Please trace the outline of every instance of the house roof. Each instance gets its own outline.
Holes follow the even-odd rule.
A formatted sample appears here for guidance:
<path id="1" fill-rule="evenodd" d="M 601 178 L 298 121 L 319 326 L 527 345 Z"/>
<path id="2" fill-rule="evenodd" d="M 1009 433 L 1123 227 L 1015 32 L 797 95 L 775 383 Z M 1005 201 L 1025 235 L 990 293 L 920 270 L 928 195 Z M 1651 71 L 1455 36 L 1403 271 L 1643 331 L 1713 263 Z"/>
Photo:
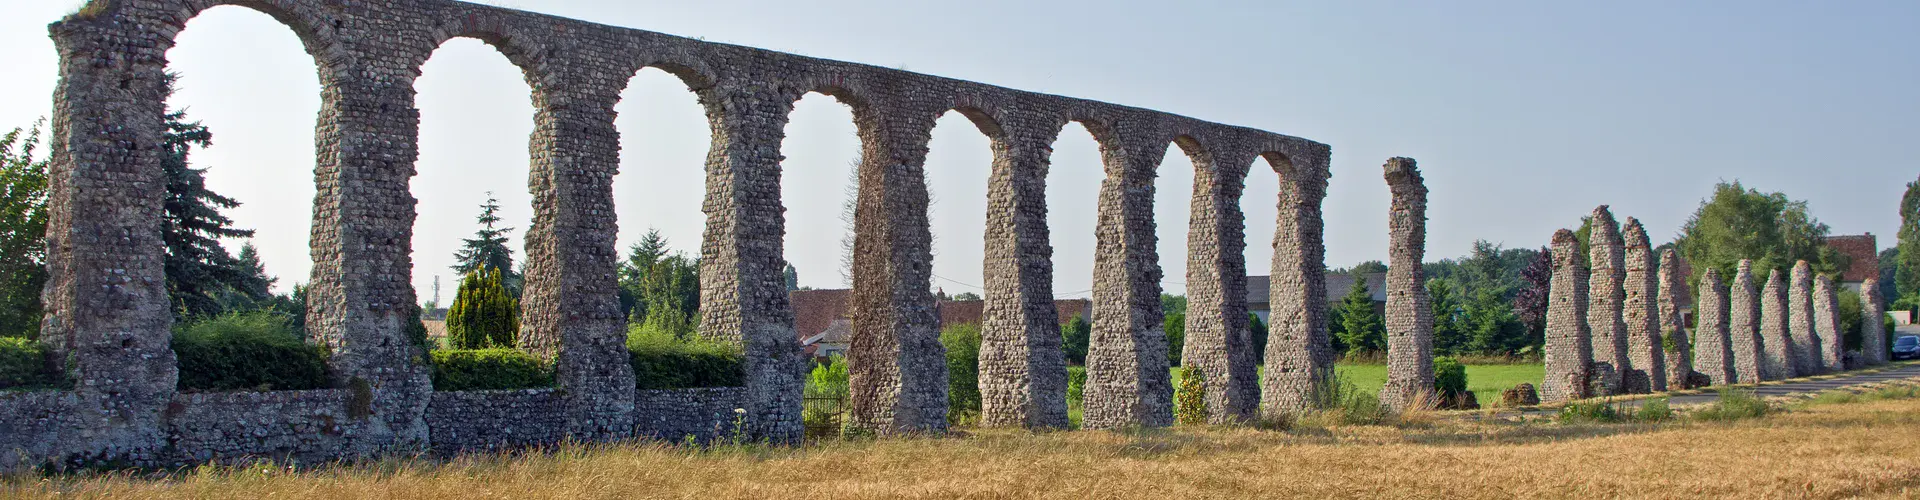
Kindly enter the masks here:
<path id="1" fill-rule="evenodd" d="M 966 300 L 964 301 L 941 301 L 938 306 L 942 325 L 971 324 L 981 324 L 983 320 L 984 300 Z M 1077 315 L 1090 316 L 1090 299 L 1063 299 L 1055 301 L 1058 317 L 1057 321 L 1064 325 Z"/>
<path id="2" fill-rule="evenodd" d="M 799 337 L 803 339 L 813 336 L 829 328 L 836 319 L 847 318 L 851 296 L 851 289 L 831 289 L 829 290 L 802 290 L 789 292 L 789 299 L 794 315 L 794 326 Z"/>
<path id="3" fill-rule="evenodd" d="M 1355 277 L 1350 274 L 1329 272 L 1325 274 L 1326 290 L 1326 301 L 1331 302 L 1338 301 L 1347 294 L 1353 285 Z M 1269 276 L 1248 276 L 1246 280 L 1247 286 L 1247 303 L 1252 304 L 1262 304 L 1270 302 L 1271 285 Z M 1385 272 L 1364 274 L 1366 285 L 1375 302 L 1386 302 L 1385 285 Z"/>
<path id="4" fill-rule="evenodd" d="M 1878 275 L 1879 269 L 1876 237 L 1870 233 L 1859 235 L 1830 236 L 1825 239 L 1826 244 L 1840 253 L 1849 257 L 1848 267 L 1842 270 L 1840 282 L 1858 282 Z"/>

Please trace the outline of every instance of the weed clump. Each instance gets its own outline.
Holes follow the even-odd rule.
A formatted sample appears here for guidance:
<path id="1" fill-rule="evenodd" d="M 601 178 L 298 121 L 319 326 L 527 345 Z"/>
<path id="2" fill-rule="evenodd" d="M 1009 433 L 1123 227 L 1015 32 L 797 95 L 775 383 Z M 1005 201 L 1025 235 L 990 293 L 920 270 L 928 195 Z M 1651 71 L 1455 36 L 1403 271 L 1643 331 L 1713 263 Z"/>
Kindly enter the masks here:
<path id="1" fill-rule="evenodd" d="M 1731 421 L 1763 417 L 1772 411 L 1769 405 L 1750 390 L 1745 389 L 1727 388 L 1719 390 L 1719 399 L 1714 403 L 1693 411 L 1689 415 L 1693 420 L 1704 421 Z"/>

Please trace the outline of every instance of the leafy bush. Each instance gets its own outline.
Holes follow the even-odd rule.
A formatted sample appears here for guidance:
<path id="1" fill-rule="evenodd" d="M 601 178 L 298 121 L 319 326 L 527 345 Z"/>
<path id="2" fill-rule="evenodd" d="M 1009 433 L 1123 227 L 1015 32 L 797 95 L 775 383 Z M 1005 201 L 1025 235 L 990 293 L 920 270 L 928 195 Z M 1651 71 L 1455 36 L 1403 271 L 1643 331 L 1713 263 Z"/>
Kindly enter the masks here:
<path id="1" fill-rule="evenodd" d="M 1376 394 L 1358 389 L 1355 385 L 1335 375 L 1329 375 L 1319 386 L 1315 392 L 1315 411 L 1311 412 L 1303 422 L 1308 423 L 1318 422 L 1323 425 L 1375 425 L 1388 423 L 1392 415 L 1379 400 Z"/>
<path id="2" fill-rule="evenodd" d="M 979 325 L 961 324 L 947 327 L 941 334 L 940 341 L 945 348 L 949 387 L 949 419 L 959 419 L 969 415 L 977 415 L 982 405 L 979 383 L 979 356 L 981 337 Z"/>
<path id="3" fill-rule="evenodd" d="M 1069 407 L 1072 408 L 1082 407 L 1084 399 L 1084 389 L 1087 379 L 1087 374 L 1084 366 L 1068 366 L 1068 383 L 1066 391 L 1066 395 Z"/>
<path id="4" fill-rule="evenodd" d="M 841 416 L 850 393 L 848 366 L 843 357 L 836 355 L 827 361 L 814 365 L 804 386 L 803 423 L 809 437 L 821 438 L 835 435 L 841 426 Z"/>
<path id="5" fill-rule="evenodd" d="M 1436 393 L 1442 397 L 1450 400 L 1467 391 L 1468 381 L 1466 367 L 1454 358 L 1443 356 L 1433 359 L 1433 369 Z"/>
<path id="6" fill-rule="evenodd" d="M 1179 386 L 1176 388 L 1175 405 L 1176 420 L 1182 425 L 1206 425 L 1208 418 L 1208 407 L 1205 399 L 1206 383 L 1203 372 L 1191 365 L 1180 367 L 1181 378 Z"/>
<path id="7" fill-rule="evenodd" d="M 1613 423 L 1623 421 L 1622 415 L 1617 407 L 1606 402 L 1593 401 L 1571 403 L 1561 408 L 1556 420 L 1562 423 Z"/>
<path id="8" fill-rule="evenodd" d="M 330 386 L 323 348 L 304 343 L 283 316 L 271 312 L 257 311 L 216 316 L 177 327 L 172 337 L 172 347 L 178 359 L 179 374 L 178 388 L 182 390 L 302 390 L 323 388 Z"/>
<path id="9" fill-rule="evenodd" d="M 1163 322 L 1163 330 L 1167 340 L 1169 365 L 1174 367 L 1181 366 L 1185 337 L 1185 312 L 1166 315 Z"/>
<path id="10" fill-rule="evenodd" d="M 1663 397 L 1644 401 L 1633 416 L 1633 420 L 1640 422 L 1658 422 L 1670 419 L 1673 415 L 1668 398 Z"/>
<path id="11" fill-rule="evenodd" d="M 1090 345 L 1091 324 L 1083 315 L 1076 315 L 1062 328 L 1063 344 L 1063 352 L 1069 364 L 1078 365 L 1084 365 Z"/>
<path id="12" fill-rule="evenodd" d="M 458 349 L 483 349 L 491 347 L 509 348 L 514 347 L 519 328 L 518 301 L 507 292 L 500 272 L 489 268 L 469 273 L 463 278 L 446 318 L 449 346 Z"/>
<path id="13" fill-rule="evenodd" d="M 492 349 L 446 349 L 432 351 L 432 381 L 435 391 L 493 390 L 550 387 L 554 385 L 554 375 L 550 364 L 528 353 L 513 349 L 496 348 Z"/>
<path id="14" fill-rule="evenodd" d="M 1704 421 L 1730 421 L 1762 417 L 1771 412 L 1769 405 L 1749 389 L 1724 388 L 1719 391 L 1719 399 L 1714 403 L 1693 411 L 1689 415 L 1692 419 Z"/>
<path id="15" fill-rule="evenodd" d="M 0 389 L 29 388 L 47 387 L 57 385 L 61 377 L 48 369 L 48 354 L 43 345 L 33 340 L 16 337 L 0 337 Z"/>
<path id="16" fill-rule="evenodd" d="M 679 338 L 665 332 L 635 326 L 629 330 L 628 347 L 637 385 L 641 390 L 707 387 L 737 387 L 745 385 L 744 357 L 740 346 L 728 342 L 705 339 L 699 337 Z"/>

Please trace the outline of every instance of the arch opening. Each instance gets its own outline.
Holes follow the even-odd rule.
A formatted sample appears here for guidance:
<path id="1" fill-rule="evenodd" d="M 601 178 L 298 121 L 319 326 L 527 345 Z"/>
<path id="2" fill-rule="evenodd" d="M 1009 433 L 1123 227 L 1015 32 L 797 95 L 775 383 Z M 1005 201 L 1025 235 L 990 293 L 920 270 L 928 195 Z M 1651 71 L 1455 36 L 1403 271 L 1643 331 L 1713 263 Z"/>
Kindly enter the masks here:
<path id="1" fill-rule="evenodd" d="M 848 289 L 852 285 L 853 206 L 858 194 L 858 171 L 864 152 L 855 121 L 854 107 L 823 92 L 812 92 L 802 97 L 792 108 L 781 145 L 781 194 L 786 220 L 784 240 L 785 259 L 796 270 L 798 287 L 818 289 Z"/>
<path id="2" fill-rule="evenodd" d="M 1239 201 L 1245 222 L 1244 238 L 1246 243 L 1243 255 L 1249 276 L 1271 276 L 1276 240 L 1276 226 L 1278 222 L 1280 185 L 1283 171 L 1291 171 L 1291 162 L 1284 156 L 1277 153 L 1265 153 L 1248 167 L 1243 190 Z M 1247 309 L 1263 322 L 1271 324 L 1270 303 L 1251 299 Z M 1250 297 L 1264 297 L 1269 294 L 1250 291 Z"/>
<path id="3" fill-rule="evenodd" d="M 510 293 L 517 296 L 523 283 L 518 279 L 528 256 L 524 240 L 533 223 L 533 198 L 528 187 L 536 98 L 533 88 L 526 83 L 525 72 L 494 45 L 480 39 L 461 37 L 445 41 L 419 68 L 420 77 L 413 82 L 420 119 L 416 173 L 409 186 L 417 202 L 411 243 L 413 259 L 412 281 L 418 300 L 423 301 L 430 332 L 444 334 L 445 329 L 436 325 L 457 294 L 462 275 L 453 268 L 462 260 L 455 256 L 487 226 L 478 220 L 492 205 L 493 229 L 500 231 L 511 260 L 503 277 Z"/>
<path id="4" fill-rule="evenodd" d="M 687 72 L 658 67 L 641 68 L 630 78 L 615 109 L 615 125 L 621 136 L 620 169 L 612 184 L 615 211 L 619 229 L 616 245 L 621 306 L 631 325 L 645 324 L 653 301 L 669 300 L 648 295 L 668 294 L 679 300 L 673 305 L 683 316 L 661 315 L 660 324 L 681 334 L 691 334 L 700 317 L 698 279 L 661 282 L 666 289 L 647 290 L 646 275 L 655 271 L 695 277 L 706 223 L 701 211 L 707 194 L 705 164 L 713 136 L 706 111 L 692 92 L 699 80 L 687 80 Z"/>
<path id="5" fill-rule="evenodd" d="M 1101 185 L 1107 175 L 1101 144 L 1087 123 L 1076 121 L 1065 124 L 1056 136 L 1049 159 L 1046 192 L 1054 267 L 1054 295 L 1056 299 L 1088 299 L 1092 298 L 1094 261 L 1097 250 L 1097 231 Z"/>
<path id="6" fill-rule="evenodd" d="M 979 300 L 985 296 L 985 248 L 982 242 L 986 233 L 988 182 L 992 176 L 999 126 L 978 110 L 964 108 L 943 113 L 934 124 L 924 170 L 929 193 L 929 219 L 933 236 L 933 286 L 937 293 L 951 300 Z"/>

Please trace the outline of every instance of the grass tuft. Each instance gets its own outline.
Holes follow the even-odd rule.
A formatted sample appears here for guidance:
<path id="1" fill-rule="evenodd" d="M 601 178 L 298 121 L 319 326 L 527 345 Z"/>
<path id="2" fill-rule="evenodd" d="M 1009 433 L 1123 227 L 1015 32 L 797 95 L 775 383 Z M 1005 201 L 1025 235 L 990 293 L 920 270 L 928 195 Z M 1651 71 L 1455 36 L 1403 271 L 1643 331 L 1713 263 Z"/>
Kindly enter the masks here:
<path id="1" fill-rule="evenodd" d="M 1767 402 L 1760 398 L 1750 389 L 1736 388 L 1724 388 L 1719 391 L 1719 399 L 1714 403 L 1692 411 L 1688 416 L 1694 421 L 1725 422 L 1764 417 L 1773 411 Z"/>

